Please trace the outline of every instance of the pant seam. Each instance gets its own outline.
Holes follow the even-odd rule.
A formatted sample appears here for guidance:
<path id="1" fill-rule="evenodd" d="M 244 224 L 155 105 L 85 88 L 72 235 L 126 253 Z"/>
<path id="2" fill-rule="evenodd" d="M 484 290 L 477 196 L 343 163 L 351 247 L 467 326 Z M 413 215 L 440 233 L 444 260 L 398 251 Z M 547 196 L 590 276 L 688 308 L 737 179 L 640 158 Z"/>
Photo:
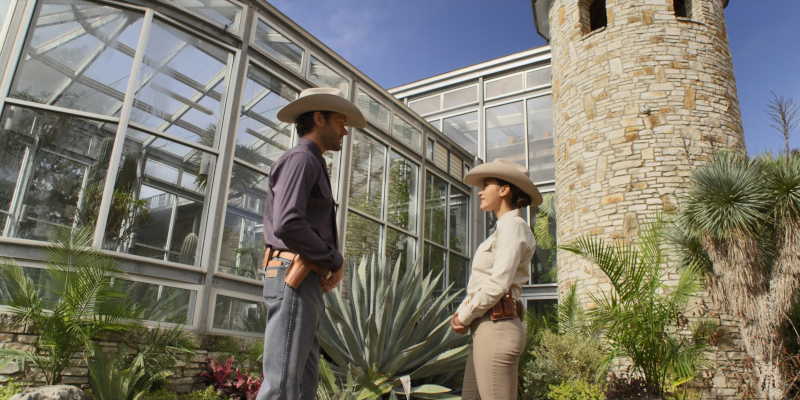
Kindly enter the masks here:
<path id="1" fill-rule="evenodd" d="M 287 328 L 287 341 L 283 355 L 282 364 L 285 366 L 282 371 L 281 382 L 279 390 L 279 398 L 282 398 L 286 392 L 286 386 L 288 382 L 288 361 L 293 342 L 293 333 L 296 321 L 295 320 L 296 305 L 297 297 L 292 295 L 286 295 L 284 292 L 284 299 L 287 299 L 289 304 L 288 316 L 289 322 Z M 289 290 L 288 286 L 284 286 L 284 291 Z"/>

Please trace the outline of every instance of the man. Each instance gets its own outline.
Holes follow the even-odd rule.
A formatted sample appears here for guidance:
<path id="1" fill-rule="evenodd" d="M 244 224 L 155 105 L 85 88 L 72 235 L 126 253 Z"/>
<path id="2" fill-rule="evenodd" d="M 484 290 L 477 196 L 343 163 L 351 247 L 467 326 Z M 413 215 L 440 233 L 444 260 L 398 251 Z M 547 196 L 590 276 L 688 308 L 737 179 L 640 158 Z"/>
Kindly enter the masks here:
<path id="1" fill-rule="evenodd" d="M 299 143 L 279 158 L 272 168 L 267 199 L 265 203 L 264 232 L 269 256 L 265 262 L 263 293 L 268 312 L 263 359 L 264 379 L 256 400 L 311 400 L 315 398 L 318 375 L 319 345 L 315 335 L 323 310 L 322 293 L 336 287 L 343 277 L 343 258 L 338 249 L 335 204 L 323 156 L 326 151 L 340 151 L 347 125 L 362 128 L 367 122 L 355 105 L 340 96 L 336 88 L 313 88 L 302 91 L 298 99 L 284 106 L 277 114 L 279 120 L 296 125 Z M 297 288 L 289 287 L 284 280 L 288 267 L 299 260 L 313 268 Z"/>

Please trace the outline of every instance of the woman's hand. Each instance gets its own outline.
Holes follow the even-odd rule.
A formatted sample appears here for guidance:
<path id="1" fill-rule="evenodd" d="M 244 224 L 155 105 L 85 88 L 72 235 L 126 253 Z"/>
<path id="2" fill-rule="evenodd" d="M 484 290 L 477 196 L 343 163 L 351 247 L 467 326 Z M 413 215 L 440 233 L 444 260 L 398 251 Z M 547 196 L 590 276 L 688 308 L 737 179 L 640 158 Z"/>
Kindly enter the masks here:
<path id="1" fill-rule="evenodd" d="M 461 334 L 466 334 L 468 328 L 464 325 L 461 322 L 458 317 L 458 313 L 454 314 L 450 322 L 451 327 L 454 332 Z"/>

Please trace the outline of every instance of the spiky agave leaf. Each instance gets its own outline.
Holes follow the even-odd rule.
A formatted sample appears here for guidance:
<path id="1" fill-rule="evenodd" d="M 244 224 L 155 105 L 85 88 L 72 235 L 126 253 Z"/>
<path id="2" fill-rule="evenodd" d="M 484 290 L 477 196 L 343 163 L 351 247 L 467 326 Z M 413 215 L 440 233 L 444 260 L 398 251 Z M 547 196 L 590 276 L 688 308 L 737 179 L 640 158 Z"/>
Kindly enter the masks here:
<path id="1" fill-rule="evenodd" d="M 450 313 L 448 307 L 461 293 L 452 291 L 452 284 L 442 292 L 442 275 L 423 274 L 420 268 L 409 268 L 401 275 L 399 263 L 390 269 L 384 261 L 363 258 L 350 277 L 350 298 L 345 298 L 339 289 L 327 294 L 325 317 L 322 322 L 319 337 L 321 345 L 334 363 L 333 369 L 341 376 L 348 371 L 372 381 L 374 386 L 382 391 L 386 384 L 393 387 L 399 377 L 407 375 L 416 380 L 450 372 L 462 366 L 466 356 L 466 338 L 452 332 L 449 328 Z M 385 382 L 377 383 L 376 379 L 384 378 Z"/>

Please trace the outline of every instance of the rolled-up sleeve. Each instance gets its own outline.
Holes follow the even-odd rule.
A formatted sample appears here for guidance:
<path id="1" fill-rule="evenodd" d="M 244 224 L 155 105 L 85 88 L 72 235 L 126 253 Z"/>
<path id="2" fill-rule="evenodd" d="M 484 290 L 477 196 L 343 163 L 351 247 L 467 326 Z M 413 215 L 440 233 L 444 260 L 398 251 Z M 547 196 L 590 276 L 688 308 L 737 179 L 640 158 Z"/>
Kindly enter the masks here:
<path id="1" fill-rule="evenodd" d="M 476 319 L 483 315 L 501 299 L 509 290 L 512 284 L 522 257 L 529 245 L 526 240 L 530 228 L 525 224 L 513 219 L 506 220 L 500 219 L 497 224 L 495 245 L 490 277 L 481 283 L 477 291 L 468 295 L 460 305 L 457 311 L 460 322 L 465 325 L 469 325 Z"/>
<path id="2" fill-rule="evenodd" d="M 317 161 L 313 159 L 313 154 L 299 152 L 293 154 L 281 165 L 281 169 L 272 187 L 273 197 L 272 220 L 276 228 L 274 234 L 289 248 L 320 266 L 336 270 L 342 266 L 343 259 L 339 251 L 332 245 L 321 238 L 311 225 L 306 212 L 311 192 L 320 178 L 320 174 L 325 172 L 320 168 L 316 168 Z"/>

